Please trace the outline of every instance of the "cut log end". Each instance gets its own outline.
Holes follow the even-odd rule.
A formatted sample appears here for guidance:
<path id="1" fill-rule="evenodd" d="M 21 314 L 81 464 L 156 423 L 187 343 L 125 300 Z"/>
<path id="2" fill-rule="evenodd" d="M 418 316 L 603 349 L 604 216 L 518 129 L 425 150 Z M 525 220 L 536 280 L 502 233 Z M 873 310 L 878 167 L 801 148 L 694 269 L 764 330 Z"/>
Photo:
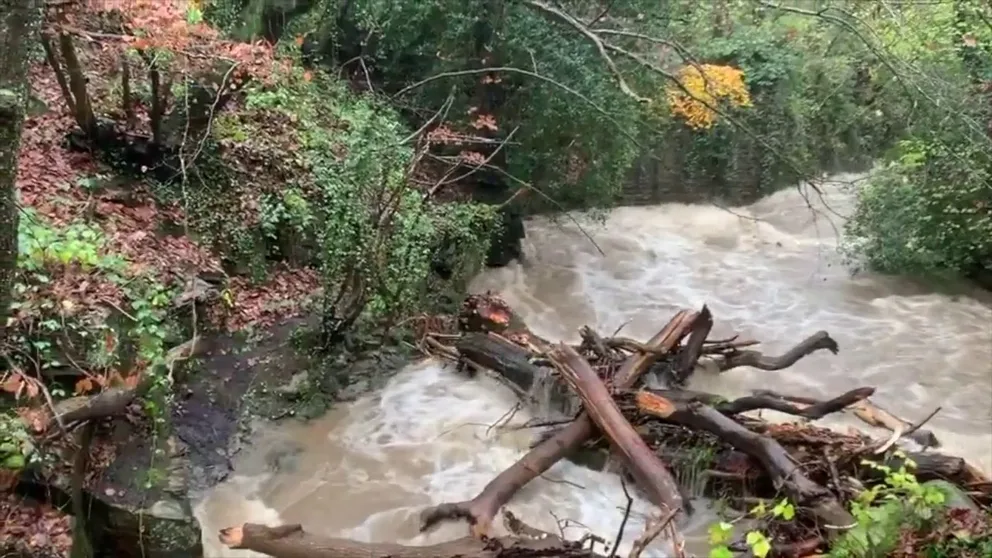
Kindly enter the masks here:
<path id="1" fill-rule="evenodd" d="M 242 525 L 220 529 L 218 538 L 220 542 L 226 546 L 233 549 L 237 549 L 241 548 L 244 533 Z"/>

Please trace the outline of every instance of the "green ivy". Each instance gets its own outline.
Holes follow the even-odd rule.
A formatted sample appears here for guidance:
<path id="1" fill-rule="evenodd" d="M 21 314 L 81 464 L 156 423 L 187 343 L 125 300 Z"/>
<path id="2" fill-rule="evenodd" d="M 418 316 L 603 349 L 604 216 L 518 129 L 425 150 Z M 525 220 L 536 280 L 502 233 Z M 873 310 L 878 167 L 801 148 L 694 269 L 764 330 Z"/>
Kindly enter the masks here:
<path id="1" fill-rule="evenodd" d="M 932 135 L 901 142 L 895 159 L 879 170 L 859 192 L 856 211 L 846 226 L 846 237 L 841 250 L 854 265 L 889 273 L 935 274 L 950 272 L 967 274 L 992 267 L 992 158 L 987 147 L 969 140 L 951 141 Z"/>
<path id="2" fill-rule="evenodd" d="M 361 318 L 376 321 L 391 320 L 422 307 L 432 278 L 432 264 L 444 259 L 459 281 L 477 270 L 484 257 L 490 232 L 497 219 L 493 207 L 461 202 L 443 203 L 424 202 L 425 192 L 413 186 L 409 174 L 414 162 L 413 148 L 402 140 L 411 134 L 392 109 L 372 97 L 359 97 L 347 91 L 344 84 L 321 72 L 305 73 L 297 68 L 274 88 L 254 87 L 248 92 L 246 109 L 282 113 L 295 123 L 306 173 L 299 184 L 265 196 L 261 209 L 262 230 L 271 238 L 292 231 L 296 235 L 316 242 L 316 258 L 324 278 L 326 324 L 350 324 Z"/>

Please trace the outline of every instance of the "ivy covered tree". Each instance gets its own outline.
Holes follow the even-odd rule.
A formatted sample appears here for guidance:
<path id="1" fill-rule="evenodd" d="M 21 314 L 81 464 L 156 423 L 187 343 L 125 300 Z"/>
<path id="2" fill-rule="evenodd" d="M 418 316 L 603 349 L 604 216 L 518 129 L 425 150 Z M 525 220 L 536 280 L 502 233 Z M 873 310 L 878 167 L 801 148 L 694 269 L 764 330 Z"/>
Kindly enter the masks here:
<path id="1" fill-rule="evenodd" d="M 20 141 L 29 95 L 29 86 L 27 74 L 31 40 L 35 33 L 40 14 L 38 3 L 33 0 L 3 0 L 0 4 L 0 339 L 4 336 L 13 286 L 17 270 L 17 236 L 19 217 L 15 184 L 17 173 Z"/>
<path id="2" fill-rule="evenodd" d="M 969 276 L 991 285 L 989 274 L 992 269 L 992 6 L 985 2 L 965 0 L 935 5 L 910 6 L 880 23 L 878 33 L 893 45 L 890 50 L 893 63 L 907 72 L 899 77 L 920 108 L 910 127 L 911 134 L 898 145 L 887 162 L 858 193 L 858 206 L 847 227 L 844 251 L 854 263 L 887 273 L 939 274 L 948 272 Z"/>

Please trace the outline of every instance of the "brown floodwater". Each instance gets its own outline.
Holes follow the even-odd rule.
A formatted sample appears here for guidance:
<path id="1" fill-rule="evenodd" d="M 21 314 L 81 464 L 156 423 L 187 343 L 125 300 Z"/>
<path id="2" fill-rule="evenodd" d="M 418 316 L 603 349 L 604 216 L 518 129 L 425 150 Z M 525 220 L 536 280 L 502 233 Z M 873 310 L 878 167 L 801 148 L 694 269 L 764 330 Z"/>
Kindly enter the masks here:
<path id="1" fill-rule="evenodd" d="M 758 387 L 825 398 L 863 384 L 877 387 L 873 401 L 914 421 L 941 405 L 942 411 L 928 424 L 945 446 L 942 451 L 963 456 L 992 473 L 992 305 L 987 294 L 962 285 L 925 285 L 897 277 L 849 276 L 835 251 L 842 216 L 852 209 L 846 183 L 860 177 L 844 174 L 826 188 L 826 198 L 807 201 L 798 189 L 780 192 L 747 207 L 731 209 L 679 204 L 615 209 L 603 225 L 580 219 L 606 254 L 604 258 L 572 223 L 534 219 L 528 223 L 524 262 L 483 273 L 472 289 L 499 291 L 539 334 L 551 339 L 577 340 L 577 329 L 587 323 L 608 334 L 625 323 L 625 335 L 647 338 L 678 309 L 708 305 L 716 320 L 714 335 L 737 333 L 763 340 L 762 349 L 776 354 L 810 333 L 824 328 L 839 342 L 841 354 L 817 353 L 786 370 L 774 372 L 740 368 L 719 376 L 702 367 L 693 378 L 693 387 L 735 397 Z M 422 361 L 399 373 L 382 392 L 336 409 L 309 424 L 289 423 L 260 427 L 251 445 L 238 458 L 234 475 L 202 498 L 195 512 L 203 525 L 207 556 L 252 556 L 223 549 L 215 540 L 217 528 L 245 521 L 267 523 L 298 522 L 314 532 L 363 540 L 425 544 L 464 535 L 465 525 L 450 525 L 423 536 L 417 533 L 417 513 L 429 504 L 469 498 L 525 452 L 533 432 L 490 431 L 489 427 L 512 408 L 517 399 L 497 382 L 486 378 L 470 380 L 433 361 Z M 610 541 L 617 533 L 626 501 L 618 476 L 561 462 L 511 500 L 510 509 L 535 527 L 557 532 L 559 522 L 568 522 L 566 534 L 577 538 L 589 529 Z M 714 515 L 703 506 L 685 528 L 689 550 L 705 555 L 705 528 Z M 621 553 L 641 530 L 648 505 L 637 500 Z M 864 425 L 844 414 L 818 421 L 837 428 Z M 644 556 L 667 556 L 667 543 L 659 540 Z M 534 415 L 520 411 L 513 422 L 521 423 Z"/>

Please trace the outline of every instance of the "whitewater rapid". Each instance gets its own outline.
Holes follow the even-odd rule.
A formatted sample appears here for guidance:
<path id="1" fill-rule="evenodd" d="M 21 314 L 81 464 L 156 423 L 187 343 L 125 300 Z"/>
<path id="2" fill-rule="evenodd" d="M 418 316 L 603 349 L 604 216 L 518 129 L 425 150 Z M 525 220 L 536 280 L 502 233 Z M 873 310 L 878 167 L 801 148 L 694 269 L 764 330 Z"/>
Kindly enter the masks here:
<path id="1" fill-rule="evenodd" d="M 608 333 L 623 325 L 626 336 L 649 338 L 677 309 L 709 306 L 715 318 L 714 336 L 737 333 L 762 340 L 762 349 L 776 355 L 810 333 L 824 328 L 839 342 L 840 355 L 817 353 L 777 373 L 741 368 L 719 376 L 701 370 L 693 379 L 694 388 L 732 396 L 771 386 L 780 391 L 826 398 L 860 385 L 876 386 L 875 402 L 913 421 L 940 405 L 943 410 L 928 424 L 944 445 L 943 451 L 963 456 L 986 471 L 992 471 L 992 311 L 988 296 L 965 285 L 940 285 L 941 290 L 901 278 L 866 275 L 851 278 L 836 254 L 837 234 L 851 205 L 850 184 L 861 177 L 843 174 L 824 187 L 824 199 L 796 189 L 782 191 L 743 209 L 679 204 L 615 209 L 602 224 L 581 216 L 578 221 L 605 253 L 604 257 L 573 222 L 538 218 L 528 222 L 524 261 L 482 273 L 471 288 L 499 291 L 537 333 L 547 338 L 577 340 L 577 328 L 586 324 Z M 203 526 L 207 557 L 252 556 L 222 549 L 215 539 L 217 528 L 246 521 L 273 524 L 297 521 L 313 532 L 363 540 L 426 544 L 464 535 L 465 525 L 449 525 L 423 536 L 417 532 L 417 513 L 427 505 L 473 497 L 491 479 L 525 453 L 534 432 L 486 432 L 517 403 L 514 395 L 488 378 L 469 380 L 434 362 L 424 360 L 399 373 L 381 393 L 338 407 L 320 420 L 261 428 L 250 448 L 237 459 L 235 475 L 208 493 L 195 510 Z M 508 506 L 531 525 L 554 532 L 564 523 L 566 535 L 579 537 L 588 529 L 609 540 L 616 535 L 626 502 L 618 477 L 563 462 L 525 488 Z M 685 528 L 690 549 L 705 555 L 705 526 L 714 516 L 704 507 Z M 624 553 L 641 529 L 648 505 L 637 501 L 620 552 Z M 819 421 L 836 427 L 865 426 L 843 415 Z M 666 556 L 666 545 L 661 541 L 643 555 Z M 518 411 L 513 422 L 522 423 L 532 415 Z"/>

